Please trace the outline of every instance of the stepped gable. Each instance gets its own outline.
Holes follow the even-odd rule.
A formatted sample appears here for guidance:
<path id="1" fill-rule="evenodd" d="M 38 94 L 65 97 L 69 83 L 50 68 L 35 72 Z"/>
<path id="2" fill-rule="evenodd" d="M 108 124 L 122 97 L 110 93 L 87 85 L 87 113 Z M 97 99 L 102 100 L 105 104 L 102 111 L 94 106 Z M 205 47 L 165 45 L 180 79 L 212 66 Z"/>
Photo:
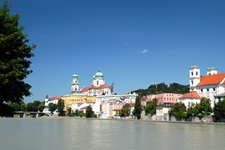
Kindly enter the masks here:
<path id="1" fill-rule="evenodd" d="M 217 74 L 205 76 L 202 76 L 200 79 L 200 83 L 196 86 L 202 86 L 209 85 L 220 84 L 222 82 L 223 82 L 222 84 L 225 84 L 225 73 L 220 73 L 222 74 Z"/>

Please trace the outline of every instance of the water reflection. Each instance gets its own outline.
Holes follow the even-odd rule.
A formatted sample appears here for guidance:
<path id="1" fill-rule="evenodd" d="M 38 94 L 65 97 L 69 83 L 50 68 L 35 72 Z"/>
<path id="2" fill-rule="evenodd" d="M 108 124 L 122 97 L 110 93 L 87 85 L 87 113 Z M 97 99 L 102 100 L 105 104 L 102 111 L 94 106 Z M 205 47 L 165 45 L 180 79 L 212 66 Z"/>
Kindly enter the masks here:
<path id="1" fill-rule="evenodd" d="M 82 119 L 68 118 L 39 118 L 37 119 L 0 119 L 0 139 L 1 149 L 6 150 L 16 150 L 14 149 L 23 150 L 47 150 L 51 149 L 58 150 L 78 150 L 82 149 L 89 150 L 122 150 L 127 149 L 131 150 L 146 149 L 165 149 L 169 150 L 176 149 L 223 149 L 225 145 L 223 141 L 225 133 L 225 125 L 188 124 L 166 123 L 135 121 L 125 121 L 103 120 Z"/>

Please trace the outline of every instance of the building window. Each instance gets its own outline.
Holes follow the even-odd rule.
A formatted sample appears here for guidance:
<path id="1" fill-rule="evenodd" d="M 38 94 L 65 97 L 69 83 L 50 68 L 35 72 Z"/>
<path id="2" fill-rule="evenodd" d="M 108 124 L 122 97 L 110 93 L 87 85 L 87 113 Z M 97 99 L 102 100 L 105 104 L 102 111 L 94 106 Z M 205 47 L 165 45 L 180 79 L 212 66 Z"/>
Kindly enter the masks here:
<path id="1" fill-rule="evenodd" d="M 201 89 L 201 92 L 203 92 L 203 89 Z"/>
<path id="2" fill-rule="evenodd" d="M 193 72 L 191 72 L 191 76 L 193 76 Z"/>
<path id="3" fill-rule="evenodd" d="M 198 72 L 196 72 L 197 77 L 198 76 Z"/>
<path id="4" fill-rule="evenodd" d="M 213 91 L 216 91 L 215 87 L 214 89 L 213 87 Z"/>
<path id="5" fill-rule="evenodd" d="M 209 88 L 207 88 L 207 92 L 209 92 Z"/>
<path id="6" fill-rule="evenodd" d="M 191 85 L 193 85 L 193 79 L 191 82 Z"/>

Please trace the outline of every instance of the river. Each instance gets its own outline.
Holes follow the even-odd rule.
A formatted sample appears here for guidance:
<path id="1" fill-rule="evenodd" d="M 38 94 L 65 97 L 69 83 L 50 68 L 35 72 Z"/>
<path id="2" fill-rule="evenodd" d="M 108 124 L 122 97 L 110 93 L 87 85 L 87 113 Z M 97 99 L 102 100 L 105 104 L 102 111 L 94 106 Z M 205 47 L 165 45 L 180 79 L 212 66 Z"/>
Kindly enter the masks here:
<path id="1" fill-rule="evenodd" d="M 151 150 L 193 150 L 202 150 L 225 149 L 225 125 L 203 124 L 168 123 L 159 122 L 137 121 L 100 120 L 94 119 L 59 118 L 44 117 L 40 118 L 0 118 L 0 149 L 3 150 Z"/>

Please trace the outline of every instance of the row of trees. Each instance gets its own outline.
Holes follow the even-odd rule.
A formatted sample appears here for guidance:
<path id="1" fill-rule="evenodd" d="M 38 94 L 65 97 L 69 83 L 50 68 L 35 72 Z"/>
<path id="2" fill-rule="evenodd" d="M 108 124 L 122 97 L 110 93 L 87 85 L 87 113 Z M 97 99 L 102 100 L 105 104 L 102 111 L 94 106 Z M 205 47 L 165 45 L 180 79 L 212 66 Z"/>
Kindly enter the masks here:
<path id="1" fill-rule="evenodd" d="M 132 113 L 133 116 L 136 116 L 137 119 L 141 119 L 141 114 L 144 109 L 146 115 L 150 114 L 152 117 L 155 113 L 156 115 L 156 106 L 158 101 L 155 97 L 152 101 L 147 102 L 146 106 L 143 108 L 141 104 L 141 99 L 139 95 L 136 99 L 133 112 Z M 119 114 L 121 117 L 130 116 L 130 104 L 125 104 L 122 108 L 122 109 Z"/>
<path id="2" fill-rule="evenodd" d="M 38 112 L 43 112 L 43 111 L 45 107 L 45 103 L 37 100 L 33 101 L 35 102 L 30 102 L 26 104 L 25 105 L 24 101 L 20 101 L 19 103 L 13 102 L 8 103 L 7 105 L 12 113 L 10 113 L 11 115 L 9 116 L 13 116 L 13 112 L 18 111 L 36 111 L 34 112 L 40 111 Z M 49 111 L 53 112 L 57 109 L 59 113 L 59 115 L 63 116 L 64 114 L 65 116 L 64 109 L 64 102 L 61 98 L 58 102 L 58 104 L 55 104 L 51 103 L 48 105 Z"/>
<path id="3" fill-rule="evenodd" d="M 94 114 L 94 111 L 93 111 L 91 106 L 89 105 L 87 108 L 86 113 L 85 113 L 82 111 L 76 110 L 74 113 L 71 108 L 68 108 L 67 111 L 67 116 L 72 117 L 80 117 L 93 118 L 97 118 L 96 114 Z"/>
<path id="4" fill-rule="evenodd" d="M 173 106 L 169 112 L 170 117 L 171 116 L 173 116 L 178 120 L 186 120 L 190 117 L 197 117 L 200 119 L 211 114 L 212 113 L 214 113 L 213 118 L 214 116 L 215 121 L 218 121 L 225 120 L 225 99 L 220 101 L 216 104 L 215 103 L 214 109 L 211 108 L 210 99 L 203 97 L 201 99 L 199 104 L 195 104 L 193 102 L 187 109 L 186 106 L 182 103 L 177 103 L 174 107 Z M 156 109 L 158 100 L 155 98 L 151 101 L 147 102 L 146 106 L 144 107 L 141 106 L 141 100 L 139 96 L 137 96 L 135 104 L 133 114 L 137 119 L 141 119 L 141 112 L 144 111 L 145 111 L 145 115 L 150 115 L 152 116 L 156 114 Z M 120 113 L 120 116 L 129 116 L 130 114 L 130 106 L 129 104 L 125 104 L 122 109 Z"/>
<path id="5" fill-rule="evenodd" d="M 215 103 L 214 109 L 211 108 L 210 103 L 210 99 L 203 97 L 201 99 L 199 104 L 191 104 L 187 109 L 186 106 L 182 103 L 178 103 L 169 111 L 169 115 L 172 116 L 173 116 L 178 120 L 185 120 L 192 116 L 194 116 L 200 118 L 200 119 L 211 114 L 212 113 L 214 113 L 213 118 L 214 116 L 215 121 L 221 121 L 225 119 L 225 99 L 220 101 L 216 104 Z"/>
<path id="6" fill-rule="evenodd" d="M 210 105 L 210 99 L 203 97 L 201 99 L 199 104 L 196 104 L 192 103 L 187 109 L 186 106 L 182 103 L 178 103 L 169 111 L 169 115 L 172 116 L 173 116 L 178 120 L 182 120 L 182 119 L 186 120 L 187 119 L 191 116 L 194 116 L 200 118 L 200 119 L 211 114 L 213 111 Z"/>
<path id="7" fill-rule="evenodd" d="M 189 85 L 182 85 L 178 83 L 173 83 L 169 84 L 169 86 L 164 83 L 158 83 L 160 84 L 155 84 L 151 85 L 146 89 L 140 89 L 132 91 L 131 92 L 131 93 L 135 92 L 136 93 L 140 96 L 142 97 L 148 95 L 152 94 L 167 93 L 174 93 L 179 94 L 188 93 L 189 91 Z"/>

